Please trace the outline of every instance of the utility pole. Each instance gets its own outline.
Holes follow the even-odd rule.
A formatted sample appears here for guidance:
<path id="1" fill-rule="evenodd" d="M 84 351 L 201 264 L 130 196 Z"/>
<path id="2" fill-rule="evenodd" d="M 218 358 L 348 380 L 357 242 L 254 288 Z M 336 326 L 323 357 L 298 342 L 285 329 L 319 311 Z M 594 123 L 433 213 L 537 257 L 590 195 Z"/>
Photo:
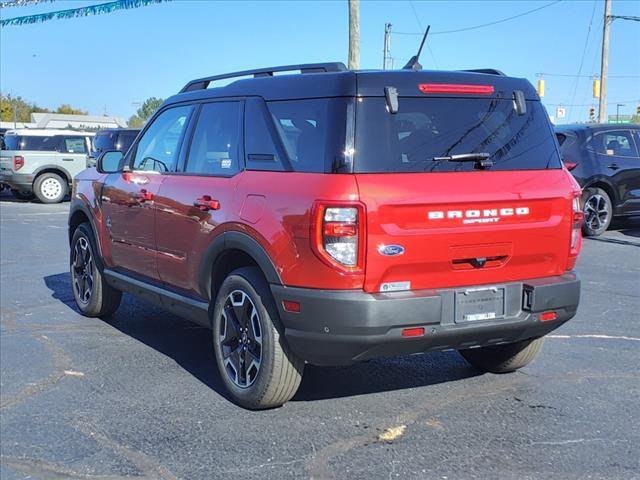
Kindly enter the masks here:
<path id="1" fill-rule="evenodd" d="M 605 0 L 604 17 L 603 36 L 602 45 L 601 66 L 600 85 L 599 106 L 598 123 L 605 123 L 606 119 L 606 89 L 607 85 L 608 63 L 609 41 L 610 25 L 612 21 L 611 10 L 611 4 L 612 0 Z"/>
<path id="2" fill-rule="evenodd" d="M 387 69 L 387 61 L 390 55 L 390 38 L 392 23 L 385 23 L 384 42 L 383 56 L 383 60 L 382 69 L 385 70 Z"/>
<path id="3" fill-rule="evenodd" d="M 359 23 L 359 0 L 348 0 L 349 6 L 349 42 L 348 65 L 348 69 L 355 70 L 359 69 L 360 60 Z"/>

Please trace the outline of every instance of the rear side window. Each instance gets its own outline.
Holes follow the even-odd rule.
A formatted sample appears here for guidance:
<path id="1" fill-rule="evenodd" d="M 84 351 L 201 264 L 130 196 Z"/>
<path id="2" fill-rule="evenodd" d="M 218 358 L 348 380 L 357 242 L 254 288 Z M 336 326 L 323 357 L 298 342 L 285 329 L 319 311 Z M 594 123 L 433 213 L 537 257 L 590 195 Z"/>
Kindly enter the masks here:
<path id="1" fill-rule="evenodd" d="M 96 152 L 100 153 L 104 151 L 114 150 L 114 145 L 116 141 L 117 133 L 115 132 L 106 132 L 98 132 L 95 136 L 93 141 L 94 149 Z"/>
<path id="2" fill-rule="evenodd" d="M 5 150 L 45 151 L 59 151 L 60 145 L 60 136 L 23 136 L 9 135 L 5 137 Z"/>
<path id="3" fill-rule="evenodd" d="M 272 115 L 278 133 L 285 149 L 293 170 L 299 172 L 332 172 L 336 163 L 343 160 L 345 147 L 345 133 L 347 129 L 347 99 L 333 98 L 283 101 L 274 101 L 268 102 L 268 107 Z"/>
<path id="4" fill-rule="evenodd" d="M 528 101 L 525 115 L 517 115 L 512 99 L 426 98 L 399 98 L 399 113 L 389 114 L 384 98 L 366 98 L 358 101 L 356 108 L 355 171 L 367 173 L 380 172 L 423 172 L 468 171 L 474 170 L 474 162 L 454 162 L 433 158 L 470 153 L 487 153 L 494 165 L 490 170 L 519 170 L 557 168 L 561 166 L 556 144 L 545 110 L 539 102 Z"/>
<path id="5" fill-rule="evenodd" d="M 241 113 L 241 104 L 237 102 L 217 102 L 203 105 L 197 121 L 189 151 L 185 172 L 190 173 L 206 175 L 231 176 L 240 170 L 239 157 L 239 132 Z"/>
<path id="6" fill-rule="evenodd" d="M 63 137 L 63 141 L 62 144 L 64 152 L 68 153 L 72 153 L 81 154 L 86 153 L 86 142 L 84 137 Z"/>
<path id="7" fill-rule="evenodd" d="M 115 144 L 114 148 L 119 151 L 126 153 L 131 145 L 132 145 L 137 136 L 139 132 L 137 131 L 127 131 L 125 132 L 121 132 L 118 136 L 117 142 Z"/>
<path id="8" fill-rule="evenodd" d="M 615 130 L 595 133 L 591 139 L 587 141 L 587 148 L 600 154 L 611 156 L 637 157 L 638 155 L 636 147 L 630 131 L 626 130 Z"/>

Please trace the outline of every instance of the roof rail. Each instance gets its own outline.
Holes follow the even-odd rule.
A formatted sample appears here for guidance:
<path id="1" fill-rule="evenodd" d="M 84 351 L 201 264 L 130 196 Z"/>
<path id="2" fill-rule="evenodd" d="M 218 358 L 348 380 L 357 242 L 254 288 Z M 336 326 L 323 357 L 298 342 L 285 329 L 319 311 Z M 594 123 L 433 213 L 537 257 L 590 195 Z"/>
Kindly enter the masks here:
<path id="1" fill-rule="evenodd" d="M 273 76 L 275 72 L 298 71 L 303 74 L 310 73 L 333 72 L 340 72 L 348 70 L 342 62 L 333 62 L 331 63 L 326 63 L 304 64 L 281 66 L 235 72 L 196 79 L 191 81 L 181 89 L 180 93 L 198 90 L 206 89 L 212 81 L 252 75 L 255 77 Z"/>
<path id="2" fill-rule="evenodd" d="M 480 73 L 485 74 L 504 76 L 507 76 L 502 71 L 495 69 L 491 68 L 487 68 L 485 69 L 475 69 L 461 70 L 464 72 Z"/>

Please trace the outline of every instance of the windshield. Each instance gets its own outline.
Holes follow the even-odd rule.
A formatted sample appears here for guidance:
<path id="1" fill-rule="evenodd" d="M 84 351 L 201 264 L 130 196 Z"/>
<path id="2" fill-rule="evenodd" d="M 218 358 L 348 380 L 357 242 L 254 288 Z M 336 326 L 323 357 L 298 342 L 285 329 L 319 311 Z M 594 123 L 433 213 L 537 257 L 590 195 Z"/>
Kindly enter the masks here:
<path id="1" fill-rule="evenodd" d="M 561 168 L 556 142 L 544 109 L 538 101 L 528 101 L 525 115 L 518 115 L 511 99 L 428 98 L 400 98 L 398 114 L 389 114 L 384 98 L 365 98 L 358 101 L 356 109 L 355 172 L 367 173 L 382 172 L 422 172 L 471 171 L 478 167 L 473 157 L 466 156 L 468 161 L 449 161 L 448 156 L 470 154 L 484 154 L 493 164 L 489 170 L 516 170 Z"/>

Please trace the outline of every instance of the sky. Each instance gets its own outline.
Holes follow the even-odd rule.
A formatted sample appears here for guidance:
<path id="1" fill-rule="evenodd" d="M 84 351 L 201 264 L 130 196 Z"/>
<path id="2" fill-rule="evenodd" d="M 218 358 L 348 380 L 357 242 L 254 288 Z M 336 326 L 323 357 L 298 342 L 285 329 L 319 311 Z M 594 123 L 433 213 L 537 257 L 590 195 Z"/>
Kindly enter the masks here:
<path id="1" fill-rule="evenodd" d="M 65 102 L 92 113 L 129 117 L 141 102 L 152 96 L 165 98 L 179 91 L 189 80 L 208 75 L 267 66 L 330 61 L 348 62 L 348 0 L 299 1 L 238 1 L 176 0 L 166 3 L 94 16 L 50 21 L 29 25 L 0 28 L 0 90 L 52 109 Z M 494 67 L 511 76 L 525 77 L 535 85 L 541 72 L 545 79 L 545 104 L 551 116 L 560 104 L 566 106 L 567 117 L 556 122 L 587 121 L 589 106 L 598 102 L 592 98 L 592 75 L 599 73 L 604 0 L 521 1 L 374 1 L 360 0 L 361 69 L 376 69 L 382 67 L 384 23 L 392 23 L 391 54 L 398 69 L 417 51 L 421 31 L 430 23 L 431 33 L 420 61 L 425 69 L 449 70 Z M 623 103 L 619 114 L 633 114 L 640 103 L 640 22 L 617 19 L 611 25 L 607 114 L 616 114 L 616 103 Z M 58 0 L 31 6 L 0 8 L 1 19 L 97 4 L 107 0 Z M 640 0 L 612 0 L 612 15 L 640 16 Z M 498 24 L 461 32 L 445 32 L 501 20 L 546 5 L 540 10 Z M 587 78 L 577 78 L 578 71 Z"/>

